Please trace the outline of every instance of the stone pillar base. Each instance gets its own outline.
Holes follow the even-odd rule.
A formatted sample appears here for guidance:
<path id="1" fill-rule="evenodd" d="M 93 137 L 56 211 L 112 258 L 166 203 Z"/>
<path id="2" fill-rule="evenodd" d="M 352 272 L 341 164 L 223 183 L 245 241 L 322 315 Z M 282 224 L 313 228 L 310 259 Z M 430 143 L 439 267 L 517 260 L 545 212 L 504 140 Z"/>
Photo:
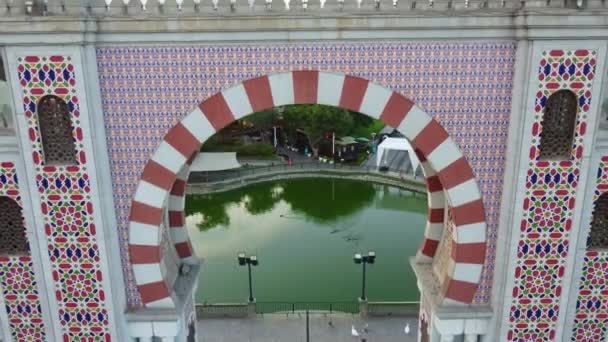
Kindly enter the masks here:
<path id="1" fill-rule="evenodd" d="M 359 305 L 360 317 L 365 319 L 366 318 L 368 317 L 368 304 L 367 300 L 364 300 L 360 298 L 358 298 Z"/>

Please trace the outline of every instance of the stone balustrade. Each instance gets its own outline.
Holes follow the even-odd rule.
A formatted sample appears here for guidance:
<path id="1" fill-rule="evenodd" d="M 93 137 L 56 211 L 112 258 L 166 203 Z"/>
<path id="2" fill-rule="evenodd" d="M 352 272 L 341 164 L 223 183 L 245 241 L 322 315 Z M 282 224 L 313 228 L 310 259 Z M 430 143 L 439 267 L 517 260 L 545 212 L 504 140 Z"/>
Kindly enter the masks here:
<path id="1" fill-rule="evenodd" d="M 368 13 L 375 10 L 384 13 L 420 12 L 425 11 L 448 14 L 454 11 L 516 11 L 528 8 L 534 9 L 543 8 L 579 9 L 588 8 L 601 8 L 607 6 L 603 0 L 0 0 L 0 17 L 46 16 L 91 17 L 119 17 L 194 16 L 214 13 L 224 15 L 229 14 L 246 15 L 277 14 L 315 12 L 343 12 L 350 14 L 359 12 Z"/>

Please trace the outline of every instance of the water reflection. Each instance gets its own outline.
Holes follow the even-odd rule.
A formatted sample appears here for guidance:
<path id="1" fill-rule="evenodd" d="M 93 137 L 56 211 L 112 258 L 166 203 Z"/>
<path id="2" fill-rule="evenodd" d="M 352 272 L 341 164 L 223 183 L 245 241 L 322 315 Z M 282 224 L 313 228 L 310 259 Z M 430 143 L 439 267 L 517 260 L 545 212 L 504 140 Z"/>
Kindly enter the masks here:
<path id="1" fill-rule="evenodd" d="M 228 213 L 229 208 L 233 206 L 242 207 L 251 215 L 259 215 L 270 211 L 281 201 L 287 203 L 293 213 L 280 216 L 285 219 L 303 219 L 312 221 L 319 224 L 326 224 L 330 225 L 352 215 L 368 206 L 376 199 L 377 208 L 385 207 L 395 202 L 395 195 L 402 201 L 410 197 L 413 206 L 424 211 L 424 207 L 410 192 L 366 182 L 345 180 L 321 179 L 307 179 L 305 180 L 293 180 L 285 182 L 255 184 L 242 189 L 213 194 L 188 196 L 185 209 L 186 215 L 202 214 L 196 221 L 198 228 L 203 231 L 218 227 L 229 227 L 231 222 Z M 384 188 L 377 193 L 378 187 Z M 319 191 L 313 195 L 310 191 Z"/>
<path id="2" fill-rule="evenodd" d="M 336 179 L 301 179 L 257 184 L 223 193 L 189 196 L 186 202 L 187 226 L 196 254 L 205 260 L 196 297 L 198 302 L 232 302 L 241 300 L 247 295 L 246 276 L 236 263 L 235 254 L 243 250 L 258 256 L 263 266 L 255 269 L 255 296 L 260 301 L 347 301 L 356 299 L 360 289 L 360 268 L 351 262 L 354 253 L 373 249 L 379 254 L 379 261 L 369 272 L 369 297 L 375 300 L 418 300 L 415 277 L 408 265 L 408 258 L 414 255 L 422 239 L 425 222 L 426 196 L 404 190 L 367 182 Z"/>

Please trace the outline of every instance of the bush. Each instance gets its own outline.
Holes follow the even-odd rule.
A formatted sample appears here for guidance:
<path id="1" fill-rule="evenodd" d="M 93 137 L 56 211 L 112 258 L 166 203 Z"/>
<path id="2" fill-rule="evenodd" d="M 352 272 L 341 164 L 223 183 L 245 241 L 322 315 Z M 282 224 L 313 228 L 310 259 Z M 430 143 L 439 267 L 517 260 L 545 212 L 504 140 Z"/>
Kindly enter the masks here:
<path id="1" fill-rule="evenodd" d="M 271 144 L 265 143 L 252 143 L 254 144 L 241 145 L 236 148 L 237 156 L 270 156 L 274 155 L 274 148 Z"/>

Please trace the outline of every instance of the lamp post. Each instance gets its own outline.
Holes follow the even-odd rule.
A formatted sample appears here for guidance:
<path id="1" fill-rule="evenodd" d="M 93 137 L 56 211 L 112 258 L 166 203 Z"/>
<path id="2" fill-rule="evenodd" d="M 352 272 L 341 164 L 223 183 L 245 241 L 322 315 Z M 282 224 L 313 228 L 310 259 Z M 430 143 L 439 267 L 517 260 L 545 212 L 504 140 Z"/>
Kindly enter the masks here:
<path id="1" fill-rule="evenodd" d="M 361 298 L 362 302 L 367 300 L 366 295 L 366 264 L 375 264 L 376 254 L 374 251 L 369 251 L 367 255 L 361 255 L 360 253 L 356 253 L 354 257 L 354 260 L 355 264 L 362 264 L 363 269 L 362 278 L 362 293 Z"/>
<path id="2" fill-rule="evenodd" d="M 238 262 L 240 266 L 244 266 L 247 265 L 248 267 L 249 290 L 249 302 L 254 302 L 252 287 L 252 279 L 251 266 L 257 266 L 259 263 L 256 256 L 255 255 L 251 256 L 246 256 L 245 252 L 242 252 L 238 253 Z"/>

